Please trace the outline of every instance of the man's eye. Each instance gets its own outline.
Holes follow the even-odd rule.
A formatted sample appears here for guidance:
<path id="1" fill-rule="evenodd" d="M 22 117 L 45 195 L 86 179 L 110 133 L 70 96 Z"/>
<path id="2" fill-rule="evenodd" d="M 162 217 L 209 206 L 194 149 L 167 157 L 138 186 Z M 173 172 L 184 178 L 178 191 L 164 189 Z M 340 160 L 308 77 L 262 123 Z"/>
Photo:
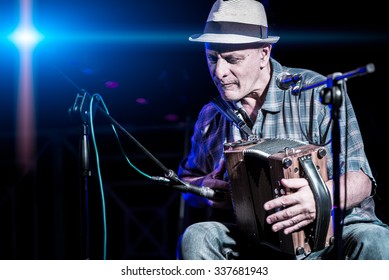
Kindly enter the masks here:
<path id="1" fill-rule="evenodd" d="M 242 59 L 238 58 L 230 58 L 226 60 L 229 64 L 235 64 L 239 63 Z"/>
<path id="2" fill-rule="evenodd" d="M 207 59 L 209 63 L 214 64 L 217 62 L 217 58 L 215 57 L 208 57 Z"/>
<path id="3" fill-rule="evenodd" d="M 237 58 L 231 57 L 229 58 L 224 58 L 225 61 L 230 64 L 236 64 L 242 61 L 244 59 L 240 58 Z M 208 62 L 211 64 L 216 64 L 218 60 L 218 58 L 216 57 L 211 56 L 207 57 Z"/>

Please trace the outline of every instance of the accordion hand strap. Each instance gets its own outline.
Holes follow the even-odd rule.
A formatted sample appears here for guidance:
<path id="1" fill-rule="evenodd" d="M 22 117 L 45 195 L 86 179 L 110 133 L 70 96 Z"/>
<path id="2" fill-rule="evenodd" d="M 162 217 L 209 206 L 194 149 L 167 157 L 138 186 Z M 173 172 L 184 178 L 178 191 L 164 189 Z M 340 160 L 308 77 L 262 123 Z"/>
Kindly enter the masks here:
<path id="1" fill-rule="evenodd" d="M 314 196 L 316 207 L 316 216 L 314 230 L 314 236 L 316 236 L 314 244 L 311 245 L 313 251 L 321 250 L 326 247 L 326 241 L 327 231 L 330 225 L 332 204 L 330 194 L 328 189 L 312 160 L 312 158 L 310 155 L 306 155 L 299 158 L 299 161 L 306 174 L 306 178 L 308 181 Z"/>

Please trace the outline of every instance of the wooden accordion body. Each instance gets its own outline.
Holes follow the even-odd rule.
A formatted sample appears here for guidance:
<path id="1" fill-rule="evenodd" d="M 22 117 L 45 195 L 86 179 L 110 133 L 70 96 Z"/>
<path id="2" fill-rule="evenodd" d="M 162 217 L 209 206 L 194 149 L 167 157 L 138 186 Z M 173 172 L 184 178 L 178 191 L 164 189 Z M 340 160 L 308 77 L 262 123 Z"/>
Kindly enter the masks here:
<path id="1" fill-rule="evenodd" d="M 269 246 L 284 253 L 293 255 L 299 258 L 312 251 L 317 251 L 329 245 L 332 237 L 331 210 L 332 206 L 330 194 L 325 184 L 327 179 L 326 156 L 326 151 L 324 147 L 308 145 L 298 141 L 287 139 L 262 139 L 255 141 L 239 141 L 225 144 L 225 149 L 224 153 L 227 165 L 227 171 L 231 182 L 233 206 L 238 227 L 247 246 L 251 247 L 259 245 Z M 281 178 L 301 178 L 303 177 L 307 179 L 314 195 L 316 206 L 316 219 L 313 223 L 297 232 L 286 235 L 281 232 L 276 233 L 271 230 L 271 226 L 266 223 L 266 217 L 275 211 L 267 212 L 263 209 L 264 203 L 279 196 L 291 194 L 289 190 L 281 186 L 280 182 Z"/>

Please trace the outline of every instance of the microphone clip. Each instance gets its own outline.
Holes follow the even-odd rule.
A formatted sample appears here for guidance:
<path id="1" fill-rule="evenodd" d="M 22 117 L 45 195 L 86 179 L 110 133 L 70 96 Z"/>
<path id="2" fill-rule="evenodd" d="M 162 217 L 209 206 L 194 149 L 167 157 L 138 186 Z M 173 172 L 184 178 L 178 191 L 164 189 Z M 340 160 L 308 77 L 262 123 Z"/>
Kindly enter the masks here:
<path id="1" fill-rule="evenodd" d="M 282 90 L 288 90 L 292 87 L 292 91 L 291 91 L 293 95 L 298 95 L 300 92 L 300 88 L 301 87 L 296 84 L 301 81 L 302 77 L 303 76 L 299 73 L 295 74 L 291 74 L 287 72 L 281 72 L 276 78 L 276 83 L 278 87 Z"/>

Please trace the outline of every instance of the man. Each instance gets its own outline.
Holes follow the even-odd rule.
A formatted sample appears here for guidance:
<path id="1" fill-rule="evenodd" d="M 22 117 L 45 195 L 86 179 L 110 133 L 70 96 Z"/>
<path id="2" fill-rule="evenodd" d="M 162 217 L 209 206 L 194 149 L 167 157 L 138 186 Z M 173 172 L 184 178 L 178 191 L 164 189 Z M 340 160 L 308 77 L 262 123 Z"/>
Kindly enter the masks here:
<path id="1" fill-rule="evenodd" d="M 268 36 L 266 13 L 262 4 L 254 0 L 217 0 L 210 11 L 203 34 L 192 35 L 189 41 L 205 43 L 205 51 L 210 74 L 223 100 L 227 101 L 241 113 L 240 118 L 245 119 L 253 134 L 262 139 L 292 139 L 306 143 L 326 146 L 328 153 L 327 167 L 329 180 L 325 182 L 330 193 L 332 202 L 334 181 L 332 148 L 335 143 L 331 133 L 334 122 L 331 112 L 331 106 L 323 104 L 320 93 L 323 86 L 292 94 L 292 89 L 281 89 L 279 83 L 286 73 L 299 75 L 300 85 L 319 83 L 327 78 L 313 71 L 282 66 L 271 55 L 272 45 L 278 41 L 280 37 Z M 341 247 L 334 248 L 335 243 L 315 251 L 304 252 L 298 259 L 389 259 L 389 227 L 381 222 L 375 215 L 373 196 L 375 183 L 365 152 L 362 139 L 354 111 L 343 84 L 343 101 L 339 110 L 340 150 L 339 205 L 344 206 L 345 217 L 343 221 Z M 213 214 L 208 221 L 192 224 L 184 232 L 178 243 L 177 255 L 178 259 L 194 259 L 297 258 L 268 247 L 247 248 L 234 224 L 234 210 L 229 195 L 223 199 L 205 198 L 190 194 L 183 194 L 187 204 L 197 207 L 212 207 Z M 249 137 L 226 117 L 215 104 L 209 103 L 202 108 L 194 128 L 190 153 L 180 164 L 178 175 L 182 180 L 194 185 L 207 187 L 218 191 L 223 190 L 229 193 L 231 186 L 224 156 L 224 144 L 245 140 Z M 266 201 L 261 208 L 268 213 L 266 220 L 274 233 L 280 232 L 289 235 L 313 224 L 319 214 L 312 188 L 305 177 L 279 180 L 283 186 L 292 190 L 291 194 L 279 196 Z M 337 248 L 344 248 L 340 257 Z"/>

